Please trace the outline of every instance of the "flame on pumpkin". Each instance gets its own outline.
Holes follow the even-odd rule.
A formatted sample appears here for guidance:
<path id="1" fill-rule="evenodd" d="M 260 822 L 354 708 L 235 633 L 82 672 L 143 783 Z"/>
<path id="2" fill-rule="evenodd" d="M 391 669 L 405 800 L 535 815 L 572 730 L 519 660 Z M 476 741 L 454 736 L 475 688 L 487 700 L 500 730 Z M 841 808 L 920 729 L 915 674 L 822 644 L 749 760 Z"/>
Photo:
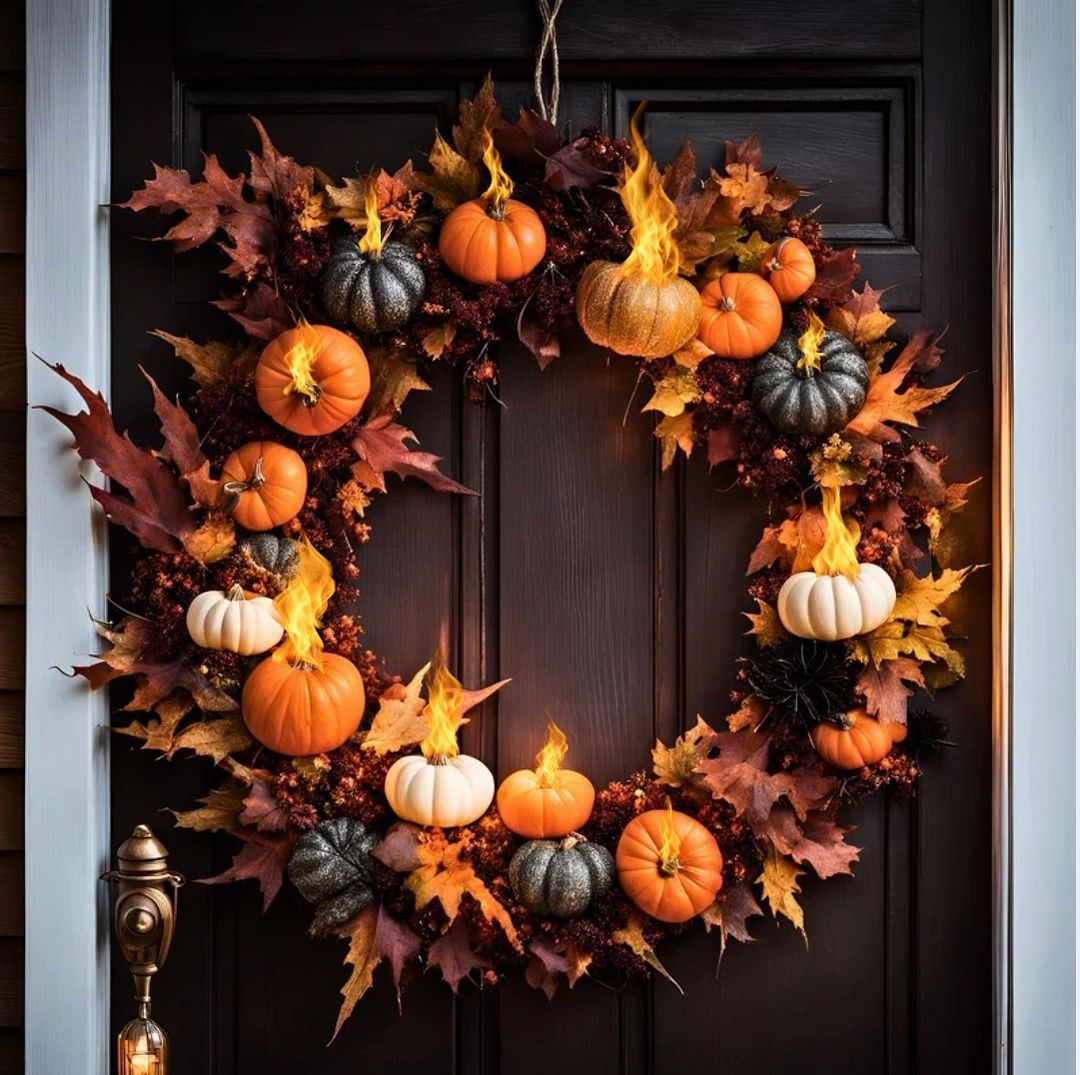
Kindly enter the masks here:
<path id="1" fill-rule="evenodd" d="M 364 199 L 365 230 L 358 242 L 359 252 L 372 258 L 378 258 L 381 252 L 384 240 L 379 212 L 379 204 L 378 193 L 375 178 L 370 176 L 366 185 Z"/>
<path id="2" fill-rule="evenodd" d="M 634 167 L 626 169 L 620 197 L 632 223 L 630 238 L 632 251 L 620 269 L 622 276 L 641 275 L 651 284 L 660 285 L 672 282 L 678 275 L 680 256 L 674 236 L 678 221 L 676 207 L 663 189 L 660 172 L 648 151 L 638 126 L 639 118 L 645 106 L 642 101 L 631 120 L 629 132 L 634 154 Z"/>
<path id="3" fill-rule="evenodd" d="M 484 145 L 482 160 L 490 175 L 490 184 L 481 197 L 495 214 L 500 214 L 506 202 L 513 193 L 513 182 L 503 169 L 501 157 L 496 148 L 490 130 L 485 126 L 483 133 Z"/>
<path id="4" fill-rule="evenodd" d="M 330 564 L 303 534 L 298 544 L 299 567 L 297 572 L 286 587 L 274 600 L 274 608 L 286 632 L 286 640 L 273 651 L 272 659 L 280 663 L 303 664 L 322 669 L 323 642 L 318 632 L 322 617 L 336 588 Z"/>
<path id="5" fill-rule="evenodd" d="M 820 371 L 820 347 L 826 332 L 824 322 L 811 310 L 808 326 L 799 339 L 798 344 L 801 356 L 796 365 L 797 369 L 804 372 L 808 378 L 815 373 Z"/>
<path id="6" fill-rule="evenodd" d="M 547 731 L 547 738 L 543 746 L 536 756 L 536 772 L 538 779 L 538 787 L 549 788 L 555 786 L 560 765 L 569 748 L 567 737 L 554 722 L 549 720 Z"/>
<path id="7" fill-rule="evenodd" d="M 840 489 L 835 486 L 822 487 L 822 510 L 825 522 L 825 539 L 821 550 L 812 560 L 813 569 L 817 575 L 842 575 L 853 582 L 859 576 L 859 563 L 855 552 L 862 532 L 857 522 L 844 519 L 840 505 Z"/>
<path id="8" fill-rule="evenodd" d="M 315 329 L 301 316 L 297 325 L 299 337 L 296 343 L 291 346 L 284 356 L 284 363 L 290 379 L 283 390 L 283 395 L 301 395 L 307 406 L 315 406 L 321 395 L 321 390 L 312 378 L 312 370 L 319 353 L 319 336 Z"/>
<path id="9" fill-rule="evenodd" d="M 660 869 L 667 874 L 674 874 L 680 869 L 679 858 L 681 847 L 681 840 L 677 832 L 674 821 L 674 813 L 670 797 L 665 797 L 665 812 L 660 826 L 661 840 L 659 851 Z"/>
<path id="10" fill-rule="evenodd" d="M 461 701 L 462 685 L 450 672 L 441 659 L 437 658 L 433 663 L 428 682 L 428 701 L 424 711 L 429 723 L 429 730 L 421 745 L 422 754 L 430 760 L 441 762 L 459 755 L 457 732 L 461 722 Z"/>

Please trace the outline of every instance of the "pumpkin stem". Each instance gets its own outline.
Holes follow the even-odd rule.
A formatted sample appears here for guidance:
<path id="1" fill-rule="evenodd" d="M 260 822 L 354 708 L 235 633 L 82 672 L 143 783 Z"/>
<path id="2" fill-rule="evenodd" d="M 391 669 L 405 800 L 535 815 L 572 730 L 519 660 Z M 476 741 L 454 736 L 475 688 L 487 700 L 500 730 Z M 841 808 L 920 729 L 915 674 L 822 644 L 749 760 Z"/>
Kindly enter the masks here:
<path id="1" fill-rule="evenodd" d="M 441 753 L 436 753 L 427 757 L 427 763 L 431 765 L 442 766 L 447 764 L 449 760 L 448 755 Z"/>
<path id="2" fill-rule="evenodd" d="M 505 217 L 505 201 L 499 201 L 493 200 L 488 203 L 486 211 L 490 218 L 496 221 L 502 221 Z"/>
<path id="3" fill-rule="evenodd" d="M 230 481 L 224 485 L 223 490 L 229 498 L 237 498 L 244 492 L 258 489 L 267 482 L 263 470 L 263 457 L 259 456 L 256 460 L 250 477 L 242 481 Z"/>
<path id="4" fill-rule="evenodd" d="M 729 313 L 736 309 L 736 304 L 734 299 L 730 296 L 726 296 L 717 304 L 717 308 L 722 312 Z"/>
<path id="5" fill-rule="evenodd" d="M 669 877 L 674 876 L 678 873 L 681 867 L 678 857 L 672 858 L 661 858 L 659 864 L 660 872 Z"/>
<path id="6" fill-rule="evenodd" d="M 586 842 L 586 838 L 578 832 L 574 831 L 565 836 L 560 840 L 559 847 L 559 851 L 567 851 L 572 849 L 581 843 Z"/>
<path id="7" fill-rule="evenodd" d="M 855 719 L 849 712 L 842 712 L 833 715 L 828 718 L 829 721 L 842 730 L 846 731 L 851 729 L 855 723 Z"/>
<path id="8" fill-rule="evenodd" d="M 291 386 L 286 390 L 287 394 L 300 395 L 302 405 L 307 408 L 314 408 L 320 401 L 322 394 L 322 390 L 321 386 L 314 382 L 312 382 L 300 388 L 293 387 Z"/>
<path id="9" fill-rule="evenodd" d="M 234 583 L 227 593 L 226 595 L 228 600 L 233 601 L 240 601 L 244 600 L 244 593 L 242 588 L 238 583 Z"/>

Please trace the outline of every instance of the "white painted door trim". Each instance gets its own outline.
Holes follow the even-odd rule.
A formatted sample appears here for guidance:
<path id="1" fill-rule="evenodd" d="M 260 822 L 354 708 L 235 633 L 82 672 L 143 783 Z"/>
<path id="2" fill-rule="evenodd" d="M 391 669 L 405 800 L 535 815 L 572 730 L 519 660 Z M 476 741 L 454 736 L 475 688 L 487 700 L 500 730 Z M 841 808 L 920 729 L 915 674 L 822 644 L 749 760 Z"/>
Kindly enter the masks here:
<path id="1" fill-rule="evenodd" d="M 83 485 L 69 433 L 46 413 L 30 409 L 27 424 L 27 480 L 25 1070 L 36 1075 L 105 1075 L 109 1069 L 108 957 L 109 931 L 105 886 L 98 881 L 109 855 L 109 788 L 106 744 L 107 698 L 56 672 L 94 652 L 97 642 L 87 613 L 104 617 L 108 581 L 104 522 Z M 26 322 L 29 402 L 72 409 L 79 402 L 70 388 L 33 355 L 60 363 L 107 395 L 109 384 L 109 260 L 107 211 L 100 207 L 109 200 L 109 61 L 110 13 L 108 0 L 26 0 L 27 141 Z M 88 467 L 86 480 L 100 482 L 102 477 Z"/>
<path id="2" fill-rule="evenodd" d="M 1005 699 L 997 739 L 998 1048 L 1000 1072 L 1063 1072 L 1074 1070 L 1074 953 L 1076 772 L 1074 767 L 1076 584 L 1075 270 L 1071 271 L 1075 218 L 1075 30 L 1072 0 L 1013 0 L 1012 109 L 1016 151 L 1004 159 L 1012 197 L 1013 277 L 1011 303 L 1002 312 L 1015 366 L 1040 376 L 1017 378 L 1006 433 L 1015 449 L 1011 490 L 1017 520 L 1003 518 L 1001 538 L 1014 546 L 1016 580 L 1000 595 L 1011 611 L 1012 660 L 1006 660 Z M 108 862 L 109 785 L 105 743 L 106 699 L 51 670 L 84 657 L 96 644 L 86 613 L 104 615 L 107 574 L 105 528 L 91 508 L 66 431 L 41 412 L 30 411 L 27 431 L 26 1070 L 34 1075 L 105 1075 L 109 1067 L 107 902 L 97 878 Z M 74 395 L 32 355 L 63 363 L 107 396 L 109 383 L 108 222 L 100 205 L 109 199 L 109 0 L 27 0 L 27 312 L 28 398 L 32 404 L 74 405 Z M 1056 236 L 1064 255 L 1043 273 L 1028 269 L 1047 266 L 1046 242 Z M 1037 735 L 1010 737 L 1012 720 L 1021 728 L 1041 727 Z M 1009 906 L 1039 909 L 1013 917 Z"/>

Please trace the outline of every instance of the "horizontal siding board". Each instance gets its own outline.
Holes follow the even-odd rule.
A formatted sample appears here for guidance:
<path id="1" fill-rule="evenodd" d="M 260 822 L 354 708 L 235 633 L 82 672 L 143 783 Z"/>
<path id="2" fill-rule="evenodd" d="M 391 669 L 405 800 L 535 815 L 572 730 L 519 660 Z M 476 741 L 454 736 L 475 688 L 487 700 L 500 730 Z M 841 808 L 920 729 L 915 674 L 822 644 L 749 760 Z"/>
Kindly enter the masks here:
<path id="1" fill-rule="evenodd" d="M 25 713 L 24 695 L 19 691 L 0 691 L 0 769 L 22 769 L 25 761 L 25 731 L 24 727 Z"/>
<path id="2" fill-rule="evenodd" d="M 26 404 L 25 290 L 25 261 L 21 254 L 0 256 L 0 410 L 22 410 Z"/>
<path id="3" fill-rule="evenodd" d="M 23 76 L 17 73 L 0 75 L 0 169 L 11 170 L 23 170 L 25 166 L 25 93 Z"/>
<path id="4" fill-rule="evenodd" d="M 0 690 L 22 690 L 25 683 L 25 609 L 16 607 L 0 609 Z"/>
<path id="5" fill-rule="evenodd" d="M 20 771 L 0 772 L 0 853 L 22 850 L 24 842 L 24 777 Z"/>
<path id="6" fill-rule="evenodd" d="M 8 853 L 0 855 L 0 938 L 22 937 L 24 932 L 24 859 L 21 853 Z"/>
<path id="7" fill-rule="evenodd" d="M 23 71 L 25 67 L 25 17 L 24 4 L 18 0 L 8 0 L 0 5 L 0 71 Z"/>
<path id="8" fill-rule="evenodd" d="M 26 422 L 24 413 L 0 413 L 0 476 L 0 518 L 24 518 L 26 513 L 25 484 L 26 457 L 25 452 Z"/>
<path id="9" fill-rule="evenodd" d="M 0 172 L 0 254 L 21 254 L 25 248 L 25 221 L 26 179 L 22 172 Z"/>
<path id="10" fill-rule="evenodd" d="M 23 986 L 24 964 L 23 944 L 21 939 L 3 937 L 0 941 L 0 1027 L 22 1027 L 24 1017 L 24 991 Z M 57 1032 L 64 1032 L 58 1026 Z"/>
<path id="11" fill-rule="evenodd" d="M 22 1075 L 24 1068 L 24 1036 L 22 1030 L 18 1028 L 5 1028 L 0 1031 L 0 1075 Z"/>
<path id="12" fill-rule="evenodd" d="M 19 519 L 0 519 L 0 606 L 22 606 L 25 602 L 25 590 L 26 529 L 24 521 Z"/>

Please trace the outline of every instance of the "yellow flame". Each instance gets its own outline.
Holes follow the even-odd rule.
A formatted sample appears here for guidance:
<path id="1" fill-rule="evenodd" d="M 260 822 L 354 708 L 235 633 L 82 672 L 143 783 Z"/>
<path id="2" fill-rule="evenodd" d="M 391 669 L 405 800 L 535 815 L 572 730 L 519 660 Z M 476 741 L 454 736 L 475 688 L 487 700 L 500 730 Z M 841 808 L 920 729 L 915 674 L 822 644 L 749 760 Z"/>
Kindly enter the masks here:
<path id="1" fill-rule="evenodd" d="M 428 681 L 428 701 L 424 711 L 429 723 L 428 734 L 420 745 L 424 756 L 429 759 L 438 758 L 443 759 L 456 757 L 459 753 L 457 734 L 461 721 L 461 701 L 462 685 L 448 670 L 442 660 L 437 658 L 434 662 Z"/>
<path id="2" fill-rule="evenodd" d="M 620 269 L 623 276 L 638 274 L 654 285 L 669 283 L 679 275 L 679 253 L 674 234 L 678 223 L 675 205 L 664 191 L 659 170 L 648 152 L 638 126 L 639 117 L 645 106 L 643 101 L 633 116 L 629 131 L 634 153 L 634 167 L 626 168 L 620 197 L 632 223 L 630 236 L 632 251 Z"/>
<path id="3" fill-rule="evenodd" d="M 856 550 L 861 534 L 860 526 L 853 520 L 844 520 L 840 505 L 840 489 L 835 486 L 824 486 L 822 490 L 822 510 L 825 522 L 825 541 L 819 553 L 813 557 L 812 566 L 817 575 L 843 575 L 853 582 L 859 575 L 859 566 Z"/>
<path id="4" fill-rule="evenodd" d="M 503 169 L 501 157 L 496 149 L 490 130 L 486 126 L 483 133 L 484 145 L 482 159 L 490 175 L 490 183 L 482 197 L 495 212 L 500 212 L 514 190 L 513 182 Z"/>
<path id="5" fill-rule="evenodd" d="M 546 742 L 536 756 L 538 784 L 541 787 L 553 787 L 557 780 L 556 776 L 562 760 L 569 749 L 567 737 L 553 721 L 549 721 L 548 725 Z"/>
<path id="6" fill-rule="evenodd" d="M 297 325 L 300 335 L 298 341 L 290 347 L 285 356 L 284 361 L 291 380 L 282 391 L 284 395 L 301 395 L 312 406 L 318 402 L 321 391 L 312 378 L 312 370 L 319 353 L 319 337 L 314 328 L 301 315 Z"/>
<path id="7" fill-rule="evenodd" d="M 298 543 L 299 569 L 287 586 L 274 600 L 274 607 L 285 629 L 286 640 L 273 651 L 272 659 L 278 662 L 303 663 L 321 669 L 323 644 L 317 630 L 321 625 L 321 619 L 336 588 L 330 563 L 311 544 L 305 534 Z"/>
<path id="8" fill-rule="evenodd" d="M 797 363 L 797 368 L 804 371 L 808 377 L 820 370 L 820 347 L 826 331 L 824 323 L 815 313 L 810 311 L 808 326 L 799 339 L 798 344 L 802 356 Z"/>
<path id="9" fill-rule="evenodd" d="M 676 830 L 674 820 L 674 813 L 670 797 L 665 797 L 665 814 L 661 824 L 661 832 L 662 840 L 659 851 L 661 870 L 666 873 L 673 874 L 680 868 L 679 859 L 681 848 L 681 840 Z"/>
<path id="10" fill-rule="evenodd" d="M 360 252 L 373 258 L 378 258 L 383 245 L 383 238 L 381 222 L 379 213 L 378 194 L 375 178 L 371 176 L 366 185 L 364 200 L 365 230 L 358 243 Z"/>

